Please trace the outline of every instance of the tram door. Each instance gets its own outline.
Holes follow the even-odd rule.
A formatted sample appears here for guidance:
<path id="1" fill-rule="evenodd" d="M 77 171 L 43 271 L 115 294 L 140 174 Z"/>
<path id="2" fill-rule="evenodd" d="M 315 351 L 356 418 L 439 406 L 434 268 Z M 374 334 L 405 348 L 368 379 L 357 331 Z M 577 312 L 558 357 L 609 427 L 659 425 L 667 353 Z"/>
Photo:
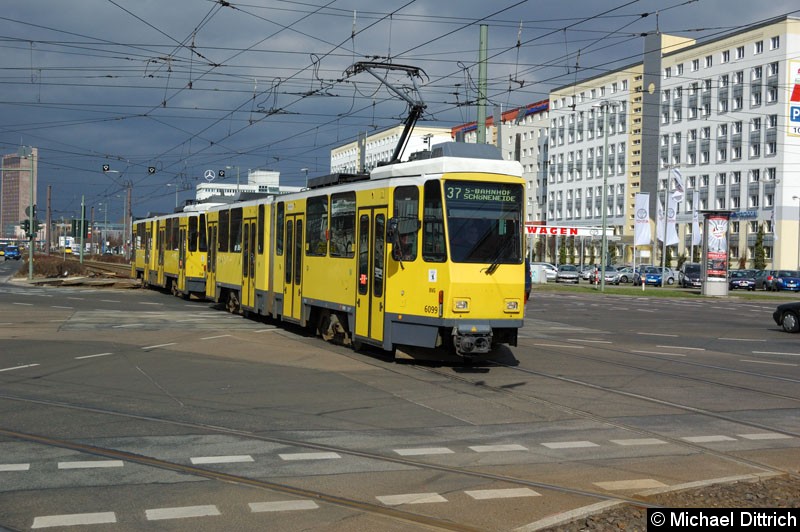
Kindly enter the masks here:
<path id="1" fill-rule="evenodd" d="M 303 243 L 304 237 L 303 214 L 286 215 L 285 233 L 284 270 L 284 282 L 283 291 L 284 295 L 283 312 L 284 317 L 300 322 L 302 315 L 302 263 L 304 247 Z"/>
<path id="2" fill-rule="evenodd" d="M 183 224 L 179 230 L 179 244 L 178 267 L 177 289 L 182 292 L 186 289 L 186 263 L 187 241 L 187 227 Z"/>
<path id="3" fill-rule="evenodd" d="M 206 278 L 206 296 L 216 301 L 216 260 L 218 245 L 218 221 L 213 222 L 209 221 L 207 227 L 207 240 L 208 244 Z"/>
<path id="4" fill-rule="evenodd" d="M 358 230 L 358 263 L 355 320 L 355 335 L 359 337 L 368 338 L 375 341 L 383 341 L 384 313 L 385 261 L 386 207 L 381 208 L 361 209 L 359 213 Z"/>
<path id="5" fill-rule="evenodd" d="M 241 305 L 246 307 L 250 307 L 254 306 L 255 266 L 255 258 L 256 224 L 255 219 L 249 218 L 243 221 L 242 256 L 242 280 Z"/>
<path id="6" fill-rule="evenodd" d="M 165 286 L 164 271 L 164 260 L 166 245 L 166 228 L 163 223 L 159 223 L 158 226 L 157 245 L 158 247 L 156 273 L 156 284 L 159 286 Z"/>

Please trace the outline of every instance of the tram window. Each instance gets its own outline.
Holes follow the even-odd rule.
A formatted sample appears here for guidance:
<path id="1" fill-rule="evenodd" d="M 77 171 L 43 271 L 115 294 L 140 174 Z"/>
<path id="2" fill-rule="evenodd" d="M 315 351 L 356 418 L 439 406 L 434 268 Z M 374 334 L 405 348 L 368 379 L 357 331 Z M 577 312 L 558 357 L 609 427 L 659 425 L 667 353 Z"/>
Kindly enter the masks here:
<path id="1" fill-rule="evenodd" d="M 312 256 L 323 256 L 327 254 L 328 205 L 328 196 L 323 196 L 309 198 L 307 202 L 306 231 L 306 254 Z"/>
<path id="2" fill-rule="evenodd" d="M 166 221 L 166 228 L 167 248 L 172 250 L 177 251 L 179 247 L 179 218 L 168 218 Z"/>
<path id="3" fill-rule="evenodd" d="M 394 193 L 394 216 L 398 222 L 398 239 L 400 244 L 399 255 L 403 261 L 412 261 L 416 259 L 418 246 L 419 216 L 419 189 L 415 186 L 403 186 L 396 189 Z"/>
<path id="4" fill-rule="evenodd" d="M 353 244 L 355 240 L 355 192 L 346 192 L 332 195 L 331 200 L 331 223 L 330 238 L 331 248 L 330 253 L 332 257 L 341 257 L 352 258 L 355 254 Z"/>
<path id="5" fill-rule="evenodd" d="M 424 188 L 423 235 L 422 251 L 423 259 L 428 262 L 444 262 L 446 258 L 444 230 L 444 221 L 441 192 L 439 182 L 435 180 L 426 181 Z"/>
<path id="6" fill-rule="evenodd" d="M 294 247 L 295 247 L 294 256 L 294 263 L 293 267 L 294 273 L 294 284 L 299 286 L 301 282 L 302 266 L 302 254 L 303 226 L 302 220 L 297 220 Z"/>
<path id="7" fill-rule="evenodd" d="M 219 252 L 228 252 L 229 246 L 229 236 L 230 216 L 230 212 L 227 210 L 223 210 L 219 212 L 218 240 L 218 244 L 217 248 Z"/>
<path id="8" fill-rule="evenodd" d="M 279 256 L 283 255 L 284 229 L 284 202 L 277 203 L 276 214 L 275 243 L 275 253 Z"/>
<path id="9" fill-rule="evenodd" d="M 231 247 L 230 251 L 238 253 L 241 253 L 242 237 L 242 207 L 231 209 L 230 230 L 230 247 Z"/>
<path id="10" fill-rule="evenodd" d="M 374 272 L 373 283 L 373 296 L 378 297 L 383 297 L 384 275 L 385 235 L 385 218 L 383 214 L 378 214 L 375 219 L 375 240 L 374 263 L 373 268 Z"/>
<path id="11" fill-rule="evenodd" d="M 358 293 L 361 295 L 366 295 L 368 291 L 368 286 L 367 282 L 369 275 L 369 216 L 363 214 L 359 219 L 359 240 L 358 279 Z"/>
<path id="12" fill-rule="evenodd" d="M 198 238 L 198 216 L 190 216 L 188 220 L 188 249 L 190 252 L 194 252 L 197 250 Z"/>
<path id="13" fill-rule="evenodd" d="M 206 218 L 205 214 L 201 214 L 199 218 L 198 247 L 199 252 L 206 252 L 208 248 L 207 243 L 207 237 Z"/>
<path id="14" fill-rule="evenodd" d="M 265 216 L 265 208 L 264 204 L 258 204 L 257 231 L 257 252 L 259 255 L 263 254 L 264 231 L 265 225 L 264 214 Z"/>

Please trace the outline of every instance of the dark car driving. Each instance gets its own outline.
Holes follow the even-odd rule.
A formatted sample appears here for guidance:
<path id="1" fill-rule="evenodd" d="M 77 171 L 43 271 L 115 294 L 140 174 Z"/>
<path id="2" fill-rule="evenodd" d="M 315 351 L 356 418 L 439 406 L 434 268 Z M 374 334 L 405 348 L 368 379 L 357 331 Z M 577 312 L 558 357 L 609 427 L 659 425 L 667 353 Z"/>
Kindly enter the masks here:
<path id="1" fill-rule="evenodd" d="M 773 319 L 784 331 L 792 333 L 800 332 L 800 302 L 783 303 L 777 307 L 773 314 Z"/>

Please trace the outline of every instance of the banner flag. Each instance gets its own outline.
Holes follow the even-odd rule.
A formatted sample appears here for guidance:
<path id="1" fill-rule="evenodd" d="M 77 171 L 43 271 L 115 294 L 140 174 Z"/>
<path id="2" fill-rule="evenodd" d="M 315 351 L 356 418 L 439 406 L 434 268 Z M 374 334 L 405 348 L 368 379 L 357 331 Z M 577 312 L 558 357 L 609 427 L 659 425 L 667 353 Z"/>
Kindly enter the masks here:
<path id="1" fill-rule="evenodd" d="M 645 245 L 650 245 L 652 241 L 651 236 L 650 220 L 649 215 L 649 193 L 637 193 L 635 196 L 635 223 L 634 246 Z"/>
<path id="2" fill-rule="evenodd" d="M 685 191 L 682 176 L 677 168 L 673 168 L 673 178 L 675 182 L 675 189 L 673 192 L 672 196 L 677 203 L 683 202 Z"/>
<path id="3" fill-rule="evenodd" d="M 775 219 L 775 212 L 777 208 L 777 207 L 773 206 L 773 209 L 771 215 L 771 227 L 773 235 L 773 242 L 777 242 L 778 240 L 778 236 L 777 227 Z"/>
<path id="4" fill-rule="evenodd" d="M 665 214 L 661 198 L 658 198 L 657 210 L 656 233 L 656 239 L 663 242 L 665 233 Z"/>
<path id="5" fill-rule="evenodd" d="M 667 235 L 666 246 L 678 244 L 679 240 L 677 232 L 677 221 L 676 216 L 677 206 L 677 202 L 673 196 L 668 198 L 667 221 Z"/>
<path id="6" fill-rule="evenodd" d="M 692 230 L 692 245 L 700 245 L 702 241 L 701 227 L 699 221 L 699 194 L 696 190 L 693 195 L 693 201 Z"/>

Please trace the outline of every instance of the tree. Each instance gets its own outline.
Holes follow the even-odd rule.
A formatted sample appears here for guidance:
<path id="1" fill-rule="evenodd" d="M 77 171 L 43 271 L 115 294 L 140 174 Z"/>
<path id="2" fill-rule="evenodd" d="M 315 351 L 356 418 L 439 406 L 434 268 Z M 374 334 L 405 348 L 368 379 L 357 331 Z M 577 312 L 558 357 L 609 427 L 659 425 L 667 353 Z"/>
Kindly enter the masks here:
<path id="1" fill-rule="evenodd" d="M 766 253 L 763 245 L 764 231 L 764 225 L 759 223 L 759 228 L 757 234 L 754 248 L 753 267 L 760 270 L 766 268 Z"/>
<path id="2" fill-rule="evenodd" d="M 685 262 L 686 262 L 688 258 L 685 252 L 678 257 L 677 268 L 680 269 Z"/>
<path id="3" fill-rule="evenodd" d="M 566 238 L 561 238 L 559 244 L 558 255 L 559 259 L 558 260 L 558 264 L 562 264 L 566 263 L 566 258 L 567 254 L 566 247 L 567 241 L 566 243 Z"/>

